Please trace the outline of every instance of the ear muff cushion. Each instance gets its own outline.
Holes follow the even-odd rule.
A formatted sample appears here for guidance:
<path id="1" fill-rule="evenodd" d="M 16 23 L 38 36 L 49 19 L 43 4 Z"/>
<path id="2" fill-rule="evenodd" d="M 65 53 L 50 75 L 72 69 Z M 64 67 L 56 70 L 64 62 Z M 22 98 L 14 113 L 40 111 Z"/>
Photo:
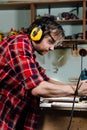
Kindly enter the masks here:
<path id="1" fill-rule="evenodd" d="M 41 38 L 43 34 L 43 32 L 42 29 L 40 27 L 39 30 L 38 30 L 38 27 L 35 27 L 31 32 L 30 36 L 33 41 L 39 41 Z M 37 30 L 38 30 L 38 31 Z"/>

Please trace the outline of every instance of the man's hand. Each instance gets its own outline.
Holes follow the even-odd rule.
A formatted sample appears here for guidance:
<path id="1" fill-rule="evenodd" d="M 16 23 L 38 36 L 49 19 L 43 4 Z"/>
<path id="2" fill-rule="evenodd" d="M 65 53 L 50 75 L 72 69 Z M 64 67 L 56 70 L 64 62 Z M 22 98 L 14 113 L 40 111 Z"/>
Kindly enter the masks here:
<path id="1" fill-rule="evenodd" d="M 87 95 L 87 80 L 81 80 L 78 88 L 78 94 L 79 96 L 83 96 Z"/>

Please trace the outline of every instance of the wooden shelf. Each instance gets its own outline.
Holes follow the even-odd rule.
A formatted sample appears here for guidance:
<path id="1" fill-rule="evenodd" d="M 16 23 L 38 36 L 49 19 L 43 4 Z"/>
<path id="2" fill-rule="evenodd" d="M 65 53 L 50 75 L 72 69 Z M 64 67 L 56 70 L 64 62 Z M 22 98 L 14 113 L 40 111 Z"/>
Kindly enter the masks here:
<path id="1" fill-rule="evenodd" d="M 74 25 L 78 25 L 83 24 L 83 19 L 71 19 L 69 20 L 56 20 L 61 24 Z"/>
<path id="2" fill-rule="evenodd" d="M 87 43 L 86 32 L 86 26 L 87 22 L 86 15 L 86 4 L 87 4 L 86 0 L 52 0 L 46 1 L 42 0 L 41 2 L 33 2 L 32 5 L 32 10 L 34 10 L 32 14 L 32 17 L 31 22 L 33 22 L 33 18 L 34 20 L 36 15 L 37 15 L 36 13 L 37 9 L 42 9 L 47 8 L 47 10 L 50 5 L 50 8 L 63 8 L 72 7 L 70 8 L 74 7 L 78 7 L 76 8 L 82 7 L 82 18 L 76 19 L 62 20 L 56 20 L 63 25 L 82 25 L 82 32 L 81 32 L 83 35 L 83 39 L 73 39 L 75 40 L 71 39 L 67 40 L 67 42 L 73 42 L 71 43 L 75 42 L 78 43 L 76 42 L 81 43 L 87 44 L 85 43 Z"/>
<path id="3" fill-rule="evenodd" d="M 26 9 L 30 9 L 30 7 L 31 3 L 29 2 L 0 2 L 0 10 L 15 10 L 13 9 L 17 10 L 18 8 L 18 10 L 23 9 L 21 10 Z"/>

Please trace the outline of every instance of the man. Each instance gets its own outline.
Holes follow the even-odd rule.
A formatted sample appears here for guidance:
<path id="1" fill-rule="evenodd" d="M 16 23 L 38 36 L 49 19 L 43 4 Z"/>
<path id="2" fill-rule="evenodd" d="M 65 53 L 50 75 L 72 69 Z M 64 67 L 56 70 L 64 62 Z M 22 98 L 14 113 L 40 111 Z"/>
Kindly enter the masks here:
<path id="1" fill-rule="evenodd" d="M 0 44 L 0 130 L 36 130 L 37 128 L 37 120 L 38 114 L 39 100 L 40 96 L 46 97 L 50 97 L 69 96 L 74 95 L 75 90 L 75 86 L 73 85 L 67 84 L 52 80 L 52 79 L 46 76 L 45 71 L 39 64 L 36 60 L 36 57 L 34 53 L 36 50 L 40 55 L 44 55 L 49 51 L 54 50 L 55 45 L 61 45 L 61 43 L 64 38 L 64 32 L 62 28 L 54 19 L 46 17 L 42 17 L 39 19 L 35 20 L 28 29 L 28 34 L 21 34 L 13 35 L 3 40 Z M 82 92 L 85 89 L 83 88 Z"/>

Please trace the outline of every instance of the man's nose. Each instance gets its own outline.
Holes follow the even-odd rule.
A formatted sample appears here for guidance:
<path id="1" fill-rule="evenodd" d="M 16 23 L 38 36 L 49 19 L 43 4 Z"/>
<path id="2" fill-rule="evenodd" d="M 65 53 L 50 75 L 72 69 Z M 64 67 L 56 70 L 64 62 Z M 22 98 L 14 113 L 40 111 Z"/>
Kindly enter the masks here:
<path id="1" fill-rule="evenodd" d="M 54 50 L 54 45 L 50 45 L 50 49 L 49 47 L 50 50 Z"/>

